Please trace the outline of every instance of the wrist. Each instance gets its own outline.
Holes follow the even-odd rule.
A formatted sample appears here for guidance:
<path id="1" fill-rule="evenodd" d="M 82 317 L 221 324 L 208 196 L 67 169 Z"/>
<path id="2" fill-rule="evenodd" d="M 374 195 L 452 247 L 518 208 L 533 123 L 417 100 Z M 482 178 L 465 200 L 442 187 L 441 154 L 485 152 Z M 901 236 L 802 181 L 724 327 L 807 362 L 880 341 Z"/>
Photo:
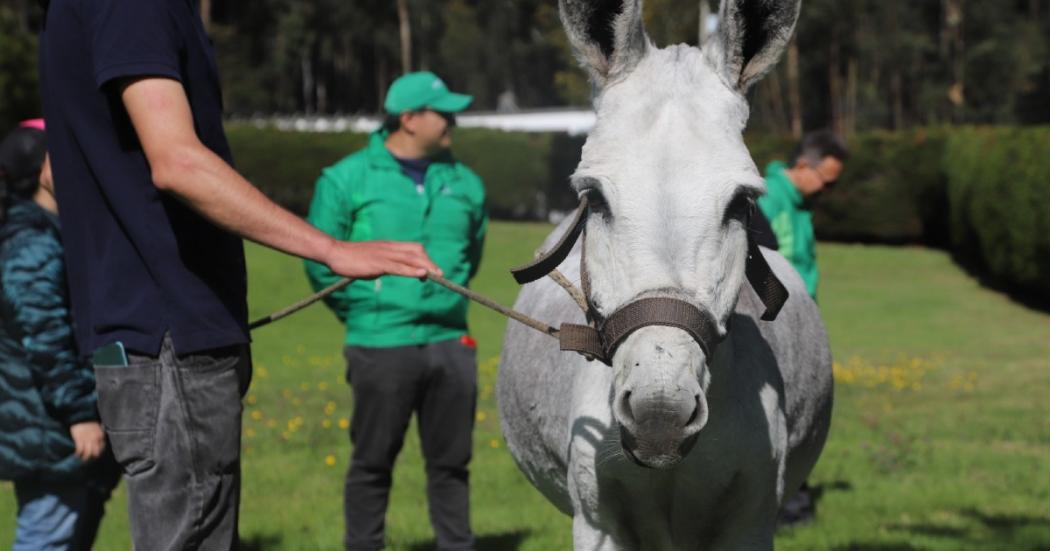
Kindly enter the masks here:
<path id="1" fill-rule="evenodd" d="M 335 258 L 338 240 L 321 232 L 317 232 L 321 234 L 322 238 L 317 248 L 319 252 L 312 260 L 316 261 L 330 267 Z"/>

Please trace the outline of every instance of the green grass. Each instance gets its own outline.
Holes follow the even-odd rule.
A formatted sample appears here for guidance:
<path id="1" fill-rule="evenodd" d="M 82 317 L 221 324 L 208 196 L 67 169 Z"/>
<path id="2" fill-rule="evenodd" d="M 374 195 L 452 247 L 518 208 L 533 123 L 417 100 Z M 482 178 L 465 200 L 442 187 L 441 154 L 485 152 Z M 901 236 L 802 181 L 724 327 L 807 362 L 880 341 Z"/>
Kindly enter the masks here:
<path id="1" fill-rule="evenodd" d="M 832 436 L 811 481 L 823 491 L 816 522 L 778 536 L 779 549 L 891 550 L 1004 549 L 1050 549 L 1050 406 L 1043 397 L 1050 386 L 1050 315 L 1026 309 L 977 285 L 942 253 L 923 249 L 822 245 L 820 252 L 824 280 L 820 299 L 835 351 L 838 384 Z M 257 549 L 340 549 L 342 527 L 341 490 L 350 449 L 346 432 L 338 427 L 350 413 L 350 392 L 343 379 L 340 326 L 323 307 L 315 307 L 254 334 L 255 376 L 246 406 L 242 536 Z M 472 474 L 473 524 L 484 549 L 550 550 L 571 548 L 570 520 L 553 509 L 520 474 L 502 443 L 493 392 L 504 319 L 475 307 L 470 322 L 479 342 L 480 398 Z M 432 548 L 418 440 L 413 427 L 398 465 L 387 526 L 392 550 L 411 550 Z M 549 228 L 541 225 L 494 223 L 476 288 L 509 305 L 518 291 L 506 269 L 529 258 Z M 309 293 L 299 262 L 256 247 L 249 247 L 252 316 L 269 312 Z M 122 490 L 110 505 L 97 548 L 104 551 L 130 549 Z M 10 546 L 15 499 L 9 483 L 0 489 L 0 547 Z"/>

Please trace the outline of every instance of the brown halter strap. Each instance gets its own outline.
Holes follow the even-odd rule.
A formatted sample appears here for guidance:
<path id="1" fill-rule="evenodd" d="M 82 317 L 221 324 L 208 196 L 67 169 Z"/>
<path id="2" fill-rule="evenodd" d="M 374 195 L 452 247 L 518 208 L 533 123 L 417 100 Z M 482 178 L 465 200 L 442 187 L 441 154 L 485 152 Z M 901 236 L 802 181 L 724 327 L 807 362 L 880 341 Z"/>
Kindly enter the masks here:
<path id="1" fill-rule="evenodd" d="M 586 313 L 592 325 L 563 324 L 557 333 L 561 350 L 579 352 L 589 359 L 597 359 L 609 365 L 617 348 L 632 333 L 646 326 L 669 326 L 684 330 L 697 342 L 706 355 L 710 356 L 720 339 L 717 329 L 717 322 L 711 313 L 684 300 L 667 297 L 649 297 L 634 300 L 602 320 L 592 306 Z M 551 273 L 566 259 L 585 228 L 588 200 L 585 194 L 575 213 L 570 228 L 549 251 L 530 263 L 511 270 L 514 277 L 520 284 L 533 282 Z M 766 308 L 761 320 L 774 321 L 790 294 L 773 273 L 754 240 L 749 236 L 746 276 Z M 590 288 L 583 254 L 581 258 L 581 277 L 584 295 L 590 305 Z"/>

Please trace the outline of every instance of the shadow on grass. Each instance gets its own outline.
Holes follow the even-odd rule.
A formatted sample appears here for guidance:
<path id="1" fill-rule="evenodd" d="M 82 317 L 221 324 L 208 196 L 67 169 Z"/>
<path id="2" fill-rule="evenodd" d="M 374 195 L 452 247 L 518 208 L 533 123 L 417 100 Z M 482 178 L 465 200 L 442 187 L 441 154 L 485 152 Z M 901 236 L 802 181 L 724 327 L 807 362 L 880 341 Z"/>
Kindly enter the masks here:
<path id="1" fill-rule="evenodd" d="M 530 535 L 530 531 L 526 530 L 521 530 L 500 534 L 489 534 L 476 536 L 476 542 L 475 549 L 478 551 L 517 551 L 525 539 Z M 434 551 L 436 544 L 432 539 L 431 541 L 414 544 L 408 549 L 411 551 Z"/>
<path id="2" fill-rule="evenodd" d="M 281 546 L 283 538 L 279 535 L 275 534 L 265 534 L 259 535 L 257 534 L 240 540 L 238 549 L 241 551 L 265 551 L 277 548 Z"/>
<path id="3" fill-rule="evenodd" d="M 838 546 L 831 549 L 831 551 L 924 551 L 928 548 L 918 547 L 908 543 L 852 543 L 842 546 Z"/>
<path id="4" fill-rule="evenodd" d="M 957 540 L 961 543 L 976 545 L 989 539 L 986 533 L 981 533 L 980 527 L 991 532 L 991 540 L 1005 544 L 1010 541 L 1010 549 L 1030 551 L 1050 551 L 1050 541 L 1034 544 L 1013 542 L 1016 531 L 1033 527 L 1050 529 L 1050 518 L 1019 514 L 989 514 L 974 508 L 959 510 L 958 514 L 974 523 L 967 527 L 948 526 L 930 523 L 899 525 L 890 526 L 891 530 L 907 532 L 916 535 Z"/>

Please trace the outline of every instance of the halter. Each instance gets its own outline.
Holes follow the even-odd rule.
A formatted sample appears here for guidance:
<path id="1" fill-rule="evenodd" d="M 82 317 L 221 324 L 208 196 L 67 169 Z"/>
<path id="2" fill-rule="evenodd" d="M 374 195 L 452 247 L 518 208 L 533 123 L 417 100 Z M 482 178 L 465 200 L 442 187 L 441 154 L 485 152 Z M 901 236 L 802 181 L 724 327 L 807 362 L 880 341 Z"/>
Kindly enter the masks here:
<path id="1" fill-rule="evenodd" d="M 587 325 L 565 323 L 557 329 L 516 310 L 503 306 L 489 298 L 430 272 L 425 278 L 540 332 L 559 340 L 561 350 L 580 353 L 589 360 L 598 360 L 609 366 L 619 345 L 635 331 L 648 326 L 676 327 L 688 333 L 709 358 L 722 337 L 717 330 L 717 320 L 707 309 L 702 309 L 685 300 L 660 296 L 637 298 L 604 318 L 590 300 L 590 281 L 586 266 L 586 240 L 581 255 L 581 292 L 556 269 L 566 258 L 584 230 L 589 204 L 588 198 L 584 196 L 575 212 L 571 226 L 552 249 L 527 265 L 510 270 L 520 285 L 549 276 L 567 290 L 584 312 L 588 321 Z M 747 278 L 766 308 L 761 320 L 774 321 L 789 296 L 788 291 L 772 272 L 753 238 L 748 235 L 748 256 L 745 270 Z M 346 287 L 353 280 L 343 278 L 337 282 L 307 298 L 249 324 L 249 329 L 253 330 L 284 318 Z"/>
<path id="2" fill-rule="evenodd" d="M 590 279 L 586 267 L 586 241 L 584 241 L 580 267 L 582 294 L 577 291 L 563 278 L 555 277 L 575 297 L 583 309 L 588 321 L 587 325 L 565 323 L 552 335 L 558 338 L 561 350 L 580 353 L 590 360 L 596 359 L 609 366 L 618 347 L 635 331 L 647 326 L 666 326 L 681 329 L 693 338 L 708 357 L 721 340 L 714 315 L 708 310 L 681 299 L 660 296 L 636 299 L 619 308 L 607 317 L 601 316 L 590 299 Z M 585 194 L 574 214 L 570 228 L 550 250 L 529 264 L 510 270 L 518 284 L 530 283 L 549 275 L 555 276 L 557 267 L 567 258 L 574 245 L 585 232 L 589 201 Z M 790 294 L 773 273 L 753 238 L 748 236 L 748 256 L 745 271 L 748 280 L 765 306 L 765 311 L 760 318 L 765 321 L 774 321 Z"/>

